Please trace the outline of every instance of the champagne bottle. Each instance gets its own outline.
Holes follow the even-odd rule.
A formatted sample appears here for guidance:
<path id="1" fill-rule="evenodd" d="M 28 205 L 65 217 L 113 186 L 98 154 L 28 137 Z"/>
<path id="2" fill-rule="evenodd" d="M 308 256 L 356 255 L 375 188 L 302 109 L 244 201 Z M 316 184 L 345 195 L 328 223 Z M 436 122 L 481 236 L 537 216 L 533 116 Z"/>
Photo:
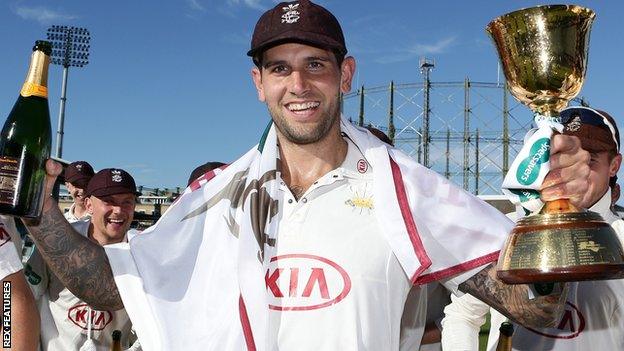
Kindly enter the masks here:
<path id="1" fill-rule="evenodd" d="M 121 342 L 121 336 L 122 334 L 120 330 L 115 330 L 112 332 L 112 336 L 113 342 L 110 348 L 110 351 L 122 351 Z"/>
<path id="2" fill-rule="evenodd" d="M 512 336 L 514 329 L 512 324 L 508 322 L 503 322 L 498 330 L 500 331 L 499 340 L 497 346 L 496 351 L 512 351 Z"/>
<path id="3" fill-rule="evenodd" d="M 50 63 L 51 43 L 46 41 L 36 41 L 34 46 L 29 70 L 19 96 L 4 125 L 0 134 L 0 213 L 35 219 L 39 218 L 42 209 L 44 197 L 45 163 L 50 154 L 51 144 L 51 129 L 47 93 L 48 68 Z"/>

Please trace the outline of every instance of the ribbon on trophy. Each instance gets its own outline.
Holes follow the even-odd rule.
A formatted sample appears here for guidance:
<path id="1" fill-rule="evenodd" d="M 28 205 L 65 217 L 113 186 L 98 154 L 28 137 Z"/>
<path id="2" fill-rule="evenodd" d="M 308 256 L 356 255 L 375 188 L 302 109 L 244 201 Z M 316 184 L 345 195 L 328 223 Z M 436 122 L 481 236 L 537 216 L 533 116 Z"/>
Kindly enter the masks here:
<path id="1" fill-rule="evenodd" d="M 524 144 L 518 155 L 517 155 L 504 179 L 502 186 L 502 191 L 516 207 L 517 212 L 521 216 L 538 213 L 541 210 L 544 204 L 541 200 L 539 191 L 544 179 L 550 170 L 550 144 L 551 138 L 555 131 L 560 133 L 564 130 L 560 116 L 551 117 L 535 114 L 534 121 L 537 127 L 528 131 L 524 139 Z"/>

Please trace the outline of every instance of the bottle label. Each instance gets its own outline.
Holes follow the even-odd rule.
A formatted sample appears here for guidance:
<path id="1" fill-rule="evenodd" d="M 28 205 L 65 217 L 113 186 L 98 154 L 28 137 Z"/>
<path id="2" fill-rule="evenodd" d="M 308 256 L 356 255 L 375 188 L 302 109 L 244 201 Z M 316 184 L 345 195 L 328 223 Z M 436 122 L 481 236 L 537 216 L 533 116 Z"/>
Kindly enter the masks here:
<path id="1" fill-rule="evenodd" d="M 17 183 L 20 161 L 18 158 L 10 157 L 0 157 L 0 203 L 4 204 L 15 205 L 15 194 L 17 187 Z"/>
<path id="2" fill-rule="evenodd" d="M 44 98 L 48 98 L 48 94 L 47 87 L 29 82 L 25 82 L 22 88 L 20 93 L 22 97 L 36 96 Z"/>

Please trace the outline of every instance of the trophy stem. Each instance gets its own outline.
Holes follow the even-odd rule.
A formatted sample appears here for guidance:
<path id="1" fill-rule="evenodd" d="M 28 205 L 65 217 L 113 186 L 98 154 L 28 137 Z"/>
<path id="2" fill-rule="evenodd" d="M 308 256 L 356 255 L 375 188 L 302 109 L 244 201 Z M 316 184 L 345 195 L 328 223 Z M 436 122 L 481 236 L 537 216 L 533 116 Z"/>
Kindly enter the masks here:
<path id="1" fill-rule="evenodd" d="M 568 199 L 557 199 L 559 200 L 550 201 L 546 202 L 540 214 L 551 214 L 570 213 L 581 212 L 584 210 L 581 210 L 572 204 L 570 202 Z"/>

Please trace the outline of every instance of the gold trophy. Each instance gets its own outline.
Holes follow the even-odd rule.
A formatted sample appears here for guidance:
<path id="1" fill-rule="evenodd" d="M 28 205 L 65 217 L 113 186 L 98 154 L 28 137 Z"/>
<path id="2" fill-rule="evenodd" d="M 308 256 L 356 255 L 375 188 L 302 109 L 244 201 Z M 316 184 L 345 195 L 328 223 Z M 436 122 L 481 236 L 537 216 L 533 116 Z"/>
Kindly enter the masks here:
<path id="1" fill-rule="evenodd" d="M 535 7 L 511 12 L 492 21 L 486 28 L 495 43 L 504 71 L 509 88 L 513 96 L 536 113 L 547 118 L 556 118 L 569 101 L 579 93 L 583 83 L 586 69 L 590 28 L 595 16 L 593 10 L 573 5 L 552 5 Z M 598 213 L 576 208 L 563 199 L 547 203 L 539 214 L 529 216 L 519 219 L 499 257 L 497 276 L 507 284 L 593 280 L 624 278 L 624 252 L 614 230 Z"/>

